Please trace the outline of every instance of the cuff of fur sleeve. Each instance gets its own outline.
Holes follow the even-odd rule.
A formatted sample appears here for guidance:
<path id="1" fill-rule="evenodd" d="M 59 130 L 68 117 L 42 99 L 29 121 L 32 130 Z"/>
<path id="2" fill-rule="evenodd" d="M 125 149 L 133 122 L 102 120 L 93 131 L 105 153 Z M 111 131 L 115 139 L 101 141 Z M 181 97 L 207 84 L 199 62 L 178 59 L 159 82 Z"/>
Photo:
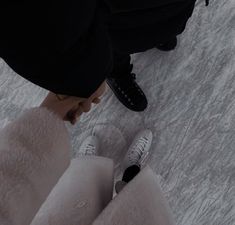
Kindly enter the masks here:
<path id="1" fill-rule="evenodd" d="M 7 125 L 4 129 L 3 133 L 7 136 L 7 134 L 15 140 L 23 143 L 29 145 L 31 149 L 40 152 L 49 151 L 53 149 L 65 149 L 71 148 L 70 137 L 67 129 L 65 125 L 64 121 L 61 120 L 57 114 L 44 107 L 36 107 L 34 108 L 26 109 L 19 117 Z"/>

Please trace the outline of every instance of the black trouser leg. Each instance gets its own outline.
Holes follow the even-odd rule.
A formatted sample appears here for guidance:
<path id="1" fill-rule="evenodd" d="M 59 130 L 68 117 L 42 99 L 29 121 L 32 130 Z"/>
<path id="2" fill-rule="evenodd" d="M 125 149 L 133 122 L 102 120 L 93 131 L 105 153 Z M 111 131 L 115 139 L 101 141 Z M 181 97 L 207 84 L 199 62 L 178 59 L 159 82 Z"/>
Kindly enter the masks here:
<path id="1" fill-rule="evenodd" d="M 141 166 L 135 165 L 128 167 L 125 171 L 123 175 L 122 181 L 126 182 L 127 183 L 131 181 L 140 171 L 141 170 L 140 167 Z"/>
<path id="2" fill-rule="evenodd" d="M 133 65 L 131 63 L 131 58 L 129 54 L 122 53 L 118 53 L 116 51 L 113 55 L 113 68 L 112 72 L 109 77 L 113 77 L 115 78 L 128 76 L 128 74 L 130 74 L 133 68 Z"/>
<path id="3" fill-rule="evenodd" d="M 117 194 L 121 192 L 121 191 L 126 185 L 128 183 L 140 172 L 140 166 L 136 165 L 135 165 L 128 167 L 125 171 L 123 175 L 122 181 L 118 181 L 115 185 L 115 189 Z"/>

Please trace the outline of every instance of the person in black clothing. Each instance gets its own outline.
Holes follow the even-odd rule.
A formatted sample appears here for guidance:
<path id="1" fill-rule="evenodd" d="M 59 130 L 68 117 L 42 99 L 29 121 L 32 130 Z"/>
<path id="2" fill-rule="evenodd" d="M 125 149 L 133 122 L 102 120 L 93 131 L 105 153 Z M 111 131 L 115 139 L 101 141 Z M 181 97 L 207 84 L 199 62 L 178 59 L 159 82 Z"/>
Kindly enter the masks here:
<path id="1" fill-rule="evenodd" d="M 21 76 L 34 83 L 57 94 L 89 98 L 105 80 L 118 98 L 126 107 L 134 111 L 143 111 L 147 106 L 147 100 L 142 90 L 135 81 L 135 76 L 132 72 L 133 65 L 130 64 L 130 54 L 147 50 L 155 47 L 164 51 L 173 50 L 177 44 L 177 35 L 182 34 L 188 20 L 192 14 L 196 0 L 138 0 L 134 1 L 128 0 L 124 1 L 116 0 L 81 0 L 59 1 L 51 0 L 47 1 L 9 0 L 1 3 L 1 12 L 0 17 L 2 24 L 0 39 L 0 55 L 11 68 Z"/>
<path id="2" fill-rule="evenodd" d="M 156 48 L 163 51 L 171 51 L 177 46 L 177 35 L 181 34 L 184 30 L 187 22 L 193 12 L 196 0 L 180 0 L 172 1 L 168 0 L 164 1 L 151 1 L 144 1 L 153 5 L 144 8 L 138 7 L 138 9 L 122 11 L 122 12 L 113 13 L 109 20 L 109 32 L 111 36 L 113 46 L 114 64 L 113 69 L 107 80 L 107 82 L 118 99 L 128 108 L 134 111 L 144 111 L 147 106 L 147 100 L 145 95 L 135 80 L 136 76 L 132 71 L 133 66 L 130 62 L 130 54 L 144 51 L 155 47 Z M 206 0 L 206 5 L 208 5 L 210 1 Z"/>

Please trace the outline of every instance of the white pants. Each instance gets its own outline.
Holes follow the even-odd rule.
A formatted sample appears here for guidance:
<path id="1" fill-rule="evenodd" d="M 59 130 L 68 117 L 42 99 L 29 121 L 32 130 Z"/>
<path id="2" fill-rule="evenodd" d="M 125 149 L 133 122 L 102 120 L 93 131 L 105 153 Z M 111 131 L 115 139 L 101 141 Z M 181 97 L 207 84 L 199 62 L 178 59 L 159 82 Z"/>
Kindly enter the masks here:
<path id="1" fill-rule="evenodd" d="M 91 156 L 73 159 L 69 167 L 65 172 L 44 203 L 31 224 L 32 225 L 80 225 L 130 224 L 138 224 L 130 216 L 132 208 L 137 209 L 136 214 L 141 215 L 145 210 L 150 217 L 154 214 L 156 218 L 151 218 L 152 222 L 145 224 L 164 225 L 169 225 L 173 224 L 169 209 L 165 202 L 160 189 L 156 184 L 156 177 L 149 167 L 136 176 L 136 178 L 128 184 L 125 191 L 125 187 L 116 198 L 112 201 L 113 193 L 114 171 L 113 161 L 107 158 Z M 131 218 L 131 223 L 124 218 Z M 130 207 L 124 202 L 129 202 Z M 120 221 L 115 224 L 114 221 Z M 137 215 L 133 217 L 139 218 Z"/>
<path id="2" fill-rule="evenodd" d="M 88 156 L 70 161 L 69 152 L 71 148 L 70 138 L 67 130 L 63 122 L 56 115 L 44 108 L 34 108 L 23 114 L 20 118 L 9 124 L 4 128 L 0 132 L 0 225 L 27 225 L 32 224 L 49 225 L 133 225 L 173 225 L 168 208 L 160 189 L 155 175 L 149 167 L 145 168 L 112 200 L 113 189 L 114 171 L 113 161 L 104 157 Z"/>
<path id="3" fill-rule="evenodd" d="M 46 224 L 55 225 L 90 225 L 101 212 L 105 208 L 112 198 L 113 192 L 113 180 L 114 170 L 113 161 L 107 158 L 92 156 L 88 156 L 86 157 L 73 159 L 69 167 L 65 172 L 44 203 L 31 224 L 34 225 L 48 225 Z"/>

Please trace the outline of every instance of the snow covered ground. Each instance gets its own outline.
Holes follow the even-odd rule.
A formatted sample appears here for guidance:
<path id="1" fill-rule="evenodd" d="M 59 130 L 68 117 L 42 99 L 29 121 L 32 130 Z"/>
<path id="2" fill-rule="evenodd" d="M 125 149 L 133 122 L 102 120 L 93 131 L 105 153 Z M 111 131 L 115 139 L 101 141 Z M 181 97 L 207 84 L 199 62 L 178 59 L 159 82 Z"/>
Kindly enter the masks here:
<path id="1" fill-rule="evenodd" d="M 81 122 L 74 126 L 68 125 L 73 146 L 73 153 L 78 150 L 79 146 L 84 138 L 92 133 L 96 133 L 101 139 L 101 154 L 112 158 L 116 161 L 117 175 L 119 174 L 119 164 L 133 138 L 138 131 L 146 127 L 153 131 L 154 136 L 149 163 L 153 170 L 158 174 L 161 186 L 173 212 L 177 225 L 235 225 L 235 219 L 235 0 L 211 0 L 210 6 L 206 8 L 203 0 L 199 0 L 185 32 L 179 37 L 179 45 L 175 51 L 165 53 L 154 49 L 146 52 L 133 55 L 134 70 L 137 74 L 137 79 L 148 97 L 149 106 L 145 112 L 141 113 L 132 112 L 123 107 L 109 90 L 103 98 L 101 105 L 95 108 L 89 113 L 81 118 Z M 46 95 L 47 91 L 31 83 L 14 73 L 4 62 L 0 59 L 0 127 L 5 126 L 9 121 L 13 120 L 26 108 L 38 106 Z"/>

